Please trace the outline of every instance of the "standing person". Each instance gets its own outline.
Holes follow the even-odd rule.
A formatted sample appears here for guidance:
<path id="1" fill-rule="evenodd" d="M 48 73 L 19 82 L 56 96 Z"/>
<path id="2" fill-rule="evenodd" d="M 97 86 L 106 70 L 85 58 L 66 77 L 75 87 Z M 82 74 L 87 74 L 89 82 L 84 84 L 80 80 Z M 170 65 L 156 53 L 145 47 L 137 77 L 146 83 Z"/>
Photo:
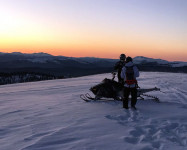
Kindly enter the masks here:
<path id="1" fill-rule="evenodd" d="M 125 64 L 126 55 L 125 54 L 121 54 L 120 57 L 120 61 L 117 62 L 114 67 L 114 70 L 117 70 L 118 74 L 118 82 L 124 84 L 124 81 L 121 77 L 121 73 L 122 69 Z"/>
<path id="2" fill-rule="evenodd" d="M 130 93 L 131 95 L 131 107 L 135 109 L 136 109 L 135 104 L 136 106 L 137 98 L 137 82 L 136 77 L 139 77 L 139 71 L 137 67 L 133 64 L 133 61 L 131 57 L 127 57 L 126 59 L 126 63 L 124 67 L 122 68 L 121 77 L 122 78 L 123 78 L 125 83 L 124 86 L 125 87 L 124 90 L 123 109 L 124 108 L 128 109 L 129 108 L 128 105 L 128 100 Z"/>

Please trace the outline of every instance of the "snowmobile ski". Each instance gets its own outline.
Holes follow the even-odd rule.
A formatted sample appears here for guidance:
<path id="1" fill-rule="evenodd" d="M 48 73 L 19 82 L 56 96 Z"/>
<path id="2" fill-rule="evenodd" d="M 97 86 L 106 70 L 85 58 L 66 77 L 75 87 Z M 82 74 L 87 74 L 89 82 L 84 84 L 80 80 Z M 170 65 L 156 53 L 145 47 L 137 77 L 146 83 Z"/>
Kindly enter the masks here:
<path id="1" fill-rule="evenodd" d="M 92 97 L 91 97 L 89 93 L 85 93 L 87 94 L 81 94 L 80 97 L 81 99 L 87 102 L 95 101 L 96 103 L 96 101 L 99 102 L 112 101 L 116 101 L 113 99 L 102 99 L 104 98 L 100 99 L 96 99 Z"/>
<path id="2" fill-rule="evenodd" d="M 80 97 L 81 99 L 87 102 L 91 101 L 90 100 L 86 98 L 87 97 L 83 94 L 81 94 Z"/>
<path id="3" fill-rule="evenodd" d="M 152 100 L 159 103 L 160 101 L 158 97 L 149 95 L 147 94 L 140 94 L 143 96 L 154 98 Z"/>

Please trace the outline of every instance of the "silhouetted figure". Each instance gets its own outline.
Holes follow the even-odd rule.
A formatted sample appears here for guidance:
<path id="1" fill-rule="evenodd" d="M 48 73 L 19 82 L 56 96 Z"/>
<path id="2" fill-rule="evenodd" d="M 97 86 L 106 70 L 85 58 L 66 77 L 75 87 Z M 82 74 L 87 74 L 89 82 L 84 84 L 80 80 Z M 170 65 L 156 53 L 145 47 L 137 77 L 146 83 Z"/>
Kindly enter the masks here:
<path id="1" fill-rule="evenodd" d="M 114 70 L 117 70 L 118 75 L 117 73 L 118 81 L 119 83 L 124 84 L 124 81 L 121 77 L 121 73 L 123 66 L 124 68 L 126 56 L 125 54 L 121 54 L 120 57 L 120 61 L 117 62 L 114 67 Z"/>
<path id="2" fill-rule="evenodd" d="M 137 67 L 133 64 L 132 59 L 131 57 L 127 57 L 126 59 L 126 63 L 124 67 L 122 69 L 121 76 L 122 80 L 123 78 L 125 83 L 124 86 L 124 91 L 123 108 L 129 109 L 128 104 L 128 100 L 130 93 L 131 95 L 131 107 L 135 109 L 136 109 L 135 104 L 136 106 L 137 98 L 137 82 L 136 77 L 139 77 L 139 71 Z"/>

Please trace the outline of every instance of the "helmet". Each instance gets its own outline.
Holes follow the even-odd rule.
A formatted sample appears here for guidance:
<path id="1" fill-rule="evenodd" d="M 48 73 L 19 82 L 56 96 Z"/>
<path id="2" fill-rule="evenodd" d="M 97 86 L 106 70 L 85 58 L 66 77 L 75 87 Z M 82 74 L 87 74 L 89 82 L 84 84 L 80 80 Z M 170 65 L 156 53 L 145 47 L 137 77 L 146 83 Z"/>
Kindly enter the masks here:
<path id="1" fill-rule="evenodd" d="M 126 59 L 126 63 L 127 63 L 133 60 L 132 59 L 132 58 L 128 56 Z"/>
<path id="2" fill-rule="evenodd" d="M 121 54 L 120 56 L 120 60 L 125 60 L 126 59 L 126 55 L 125 54 Z"/>

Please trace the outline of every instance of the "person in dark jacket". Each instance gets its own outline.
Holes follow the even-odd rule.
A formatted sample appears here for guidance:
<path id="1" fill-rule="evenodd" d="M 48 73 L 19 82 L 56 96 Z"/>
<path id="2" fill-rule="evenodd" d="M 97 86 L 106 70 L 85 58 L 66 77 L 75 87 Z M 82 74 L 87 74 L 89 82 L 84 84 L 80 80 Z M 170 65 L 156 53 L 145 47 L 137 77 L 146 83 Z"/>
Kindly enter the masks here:
<path id="1" fill-rule="evenodd" d="M 126 55 L 125 54 L 121 54 L 120 57 L 120 61 L 117 62 L 114 67 L 114 70 L 117 70 L 118 74 L 117 73 L 118 78 L 118 82 L 122 84 L 124 84 L 124 81 L 121 77 L 121 73 L 122 69 L 125 64 Z"/>
<path id="2" fill-rule="evenodd" d="M 127 57 L 126 59 L 126 63 L 124 67 L 122 68 L 121 77 L 123 80 L 124 78 L 124 91 L 123 108 L 129 109 L 128 104 L 128 100 L 130 93 L 131 95 L 131 107 L 135 109 L 136 109 L 135 104 L 136 106 L 137 98 L 137 82 L 136 77 L 139 77 L 139 71 L 137 67 L 133 64 L 132 59 L 131 57 Z"/>

